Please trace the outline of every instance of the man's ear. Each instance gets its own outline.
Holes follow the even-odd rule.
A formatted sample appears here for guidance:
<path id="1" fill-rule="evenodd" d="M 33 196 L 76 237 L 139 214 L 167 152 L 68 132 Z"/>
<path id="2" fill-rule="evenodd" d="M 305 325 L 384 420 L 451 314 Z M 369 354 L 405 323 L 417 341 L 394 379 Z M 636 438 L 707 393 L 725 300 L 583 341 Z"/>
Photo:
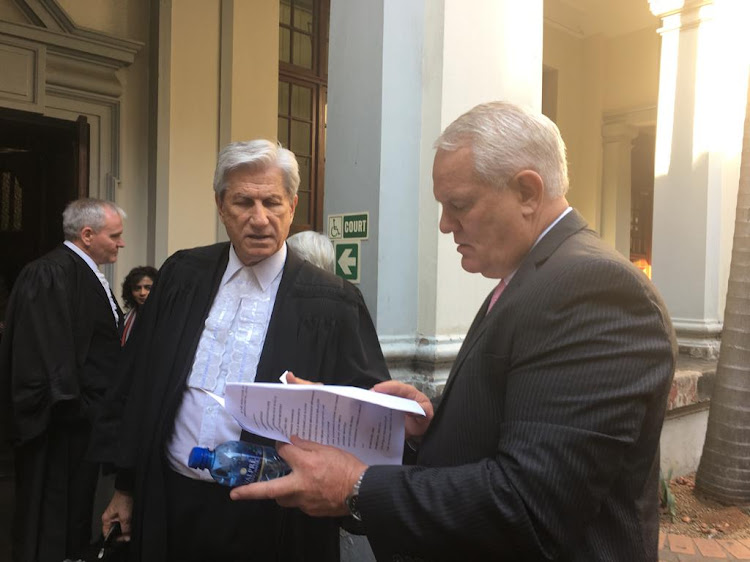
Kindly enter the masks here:
<path id="1" fill-rule="evenodd" d="M 91 244 L 91 241 L 95 233 L 93 229 L 89 226 L 85 226 L 85 227 L 81 229 L 79 238 L 83 244 L 87 247 Z"/>
<path id="2" fill-rule="evenodd" d="M 221 221 L 224 223 L 224 216 L 223 212 L 222 199 L 221 195 L 217 194 L 215 194 L 215 200 L 217 208 L 218 213 Z"/>
<path id="3" fill-rule="evenodd" d="M 536 212 L 541 205 L 544 197 L 544 183 L 540 175 L 532 170 L 523 170 L 514 177 L 511 183 L 517 193 L 520 205 L 531 213 Z"/>

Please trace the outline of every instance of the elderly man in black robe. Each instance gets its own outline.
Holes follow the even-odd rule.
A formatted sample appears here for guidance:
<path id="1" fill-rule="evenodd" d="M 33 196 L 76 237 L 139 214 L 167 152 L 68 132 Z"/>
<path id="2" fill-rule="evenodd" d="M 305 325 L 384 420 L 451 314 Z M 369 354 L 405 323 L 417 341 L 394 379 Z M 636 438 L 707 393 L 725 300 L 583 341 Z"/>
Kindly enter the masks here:
<path id="1" fill-rule="evenodd" d="M 300 259 L 285 243 L 297 204 L 298 166 L 293 154 L 267 140 L 231 143 L 220 152 L 214 179 L 215 201 L 230 242 L 178 252 L 165 262 L 126 351 L 125 363 L 100 428 L 93 455 L 118 467 L 115 496 L 102 517 L 104 533 L 117 520 L 130 540 L 131 559 L 145 562 L 243 560 L 339 560 L 338 519 L 312 519 L 298 511 L 280 508 L 273 502 L 232 502 L 228 489 L 213 482 L 209 474 L 186 466 L 193 446 L 213 447 L 225 441 L 243 438 L 269 445 L 260 437 L 248 435 L 205 391 L 222 395 L 228 382 L 276 382 L 286 369 L 311 382 L 369 387 L 389 377 L 373 323 L 359 291 L 353 285 Z"/>
<path id="2" fill-rule="evenodd" d="M 0 432 L 13 446 L 15 465 L 15 509 L 12 534 L 13 561 L 21 562 L 59 562 L 65 558 L 80 558 L 89 547 L 95 487 L 100 466 L 85 459 L 93 421 L 113 376 L 120 352 L 118 327 L 122 314 L 99 265 L 116 262 L 119 249 L 125 245 L 122 238 L 124 213 L 115 203 L 94 199 L 80 199 L 70 203 L 62 213 L 65 242 L 47 254 L 25 266 L 14 285 L 7 311 L 5 331 L 0 353 Z"/>

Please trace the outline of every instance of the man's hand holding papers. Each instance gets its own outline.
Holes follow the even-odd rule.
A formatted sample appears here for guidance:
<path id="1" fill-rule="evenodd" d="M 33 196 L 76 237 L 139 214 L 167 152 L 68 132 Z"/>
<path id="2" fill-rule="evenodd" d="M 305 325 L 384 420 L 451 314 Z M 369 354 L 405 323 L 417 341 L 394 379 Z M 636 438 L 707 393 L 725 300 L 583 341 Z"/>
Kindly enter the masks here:
<path id="1" fill-rule="evenodd" d="M 413 400 L 348 386 L 257 383 L 227 383 L 223 399 L 214 396 L 245 430 L 276 441 L 289 442 L 293 435 L 325 445 L 331 445 L 351 453 L 367 464 L 401 464 L 405 434 L 405 413 L 424 416 L 424 410 Z"/>
<path id="2" fill-rule="evenodd" d="M 395 380 L 389 380 L 375 385 L 371 390 L 377 392 L 393 396 L 396 396 L 415 401 L 423 410 L 424 415 L 421 415 L 407 412 L 405 416 L 405 433 L 406 439 L 419 441 L 427 429 L 434 415 L 433 405 L 427 396 L 412 386 Z"/>
<path id="3" fill-rule="evenodd" d="M 229 496 L 235 500 L 275 499 L 279 505 L 286 507 L 297 507 L 309 515 L 333 517 L 347 515 L 349 511 L 344 500 L 370 464 L 395 464 L 400 462 L 405 437 L 420 438 L 433 418 L 433 407 L 425 395 L 409 385 L 398 382 L 394 384 L 380 384 L 373 388 L 375 392 L 352 389 L 350 394 L 349 387 L 327 387 L 338 393 L 342 408 L 348 400 L 362 401 L 376 411 L 381 410 L 380 422 L 363 431 L 369 437 L 364 441 L 369 444 L 380 443 L 380 450 L 387 441 L 391 450 L 396 446 L 393 440 L 398 440 L 399 446 L 385 455 L 371 449 L 356 451 L 357 456 L 340 448 L 300 438 L 295 432 L 291 433 L 287 443 L 277 443 L 279 455 L 293 468 L 291 474 L 282 478 L 234 488 Z M 292 389 L 298 385 L 307 390 L 320 390 L 322 387 L 313 388 L 300 379 L 288 373 L 281 382 L 293 383 L 287 386 Z M 266 410 L 265 420 L 273 419 L 274 406 L 271 402 Z M 371 460 L 373 453 L 381 458 L 364 462 L 363 456 Z M 350 429 L 358 425 L 362 431 L 361 424 L 350 424 Z M 264 385 L 278 387 L 282 385 Z M 350 430 L 349 437 L 354 435 Z"/>

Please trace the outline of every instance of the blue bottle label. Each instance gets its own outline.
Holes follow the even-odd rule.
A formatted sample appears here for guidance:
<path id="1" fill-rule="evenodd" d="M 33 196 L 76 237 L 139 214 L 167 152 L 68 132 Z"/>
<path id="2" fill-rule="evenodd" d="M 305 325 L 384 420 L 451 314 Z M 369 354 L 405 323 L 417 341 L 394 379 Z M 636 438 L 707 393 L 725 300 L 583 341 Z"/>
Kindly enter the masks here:
<path id="1" fill-rule="evenodd" d="M 245 457 L 246 461 L 246 465 L 239 470 L 240 476 L 238 485 L 243 485 L 255 482 L 258 478 L 262 463 L 262 458 L 254 455 L 248 455 Z"/>

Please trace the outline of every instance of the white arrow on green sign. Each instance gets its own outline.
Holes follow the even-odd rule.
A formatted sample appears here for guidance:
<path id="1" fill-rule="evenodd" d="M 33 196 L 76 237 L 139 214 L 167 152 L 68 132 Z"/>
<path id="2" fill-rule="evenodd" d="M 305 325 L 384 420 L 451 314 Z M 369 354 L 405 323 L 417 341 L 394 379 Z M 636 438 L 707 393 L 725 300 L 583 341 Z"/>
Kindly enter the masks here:
<path id="1" fill-rule="evenodd" d="M 335 271 L 336 275 L 354 283 L 359 283 L 361 266 L 360 257 L 360 240 L 349 242 L 339 242 L 335 244 Z"/>

